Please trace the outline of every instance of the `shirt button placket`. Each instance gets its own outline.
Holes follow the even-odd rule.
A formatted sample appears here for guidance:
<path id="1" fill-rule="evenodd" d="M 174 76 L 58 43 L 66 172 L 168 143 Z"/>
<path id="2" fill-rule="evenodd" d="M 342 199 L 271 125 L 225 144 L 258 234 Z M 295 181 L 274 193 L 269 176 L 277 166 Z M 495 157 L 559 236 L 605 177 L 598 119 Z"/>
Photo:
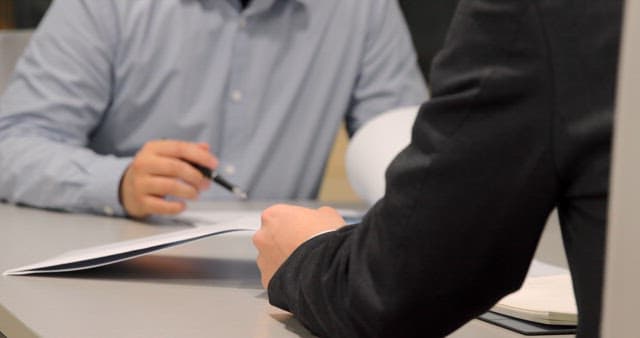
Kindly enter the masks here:
<path id="1" fill-rule="evenodd" d="M 237 27 L 232 57 L 227 97 L 228 103 L 225 121 L 225 127 L 223 131 L 225 148 L 223 159 L 229 164 L 220 168 L 225 176 L 233 176 L 236 172 L 235 164 L 237 164 L 246 146 L 247 139 L 245 135 L 247 114 L 245 110 L 245 104 L 247 99 L 246 84 L 247 70 L 249 61 L 250 41 L 247 30 L 248 22 L 248 18 L 243 15 L 238 15 L 236 22 Z"/>

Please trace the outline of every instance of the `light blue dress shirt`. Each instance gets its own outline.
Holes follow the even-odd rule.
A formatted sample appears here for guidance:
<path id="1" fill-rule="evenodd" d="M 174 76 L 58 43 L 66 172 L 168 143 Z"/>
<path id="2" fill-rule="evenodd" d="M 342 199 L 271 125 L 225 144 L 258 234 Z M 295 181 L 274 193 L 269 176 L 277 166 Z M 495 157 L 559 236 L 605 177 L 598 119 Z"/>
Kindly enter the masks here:
<path id="1" fill-rule="evenodd" d="M 395 107 L 420 104 L 428 95 L 403 18 L 395 0 L 255 0 L 243 11 L 238 0 L 56 0 L 35 33 L 0 102 L 0 198 L 29 205 L 83 212 L 124 214 L 118 200 L 119 179 L 135 154 L 148 140 L 167 138 L 210 143 L 212 152 L 220 159 L 220 173 L 246 190 L 253 199 L 282 199 L 315 198 L 326 160 L 341 120 L 346 119 L 350 133 L 376 114 Z M 215 185 L 200 198 L 213 199 L 234 198 L 228 192 Z"/>

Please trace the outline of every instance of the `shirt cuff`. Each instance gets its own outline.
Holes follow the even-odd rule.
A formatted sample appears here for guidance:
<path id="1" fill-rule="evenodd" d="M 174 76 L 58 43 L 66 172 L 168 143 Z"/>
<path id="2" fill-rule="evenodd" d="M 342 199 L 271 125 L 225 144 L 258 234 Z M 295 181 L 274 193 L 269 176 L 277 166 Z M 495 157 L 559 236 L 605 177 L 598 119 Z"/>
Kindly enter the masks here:
<path id="1" fill-rule="evenodd" d="M 315 234 L 310 237 L 304 241 L 301 245 L 307 242 L 308 241 L 312 240 L 314 238 L 327 233 L 333 232 L 339 229 L 329 229 L 331 230 L 326 230 Z"/>
<path id="2" fill-rule="evenodd" d="M 88 169 L 90 178 L 83 194 L 83 197 L 91 212 L 111 216 L 125 216 L 126 212 L 120 202 L 119 195 L 119 190 L 121 178 L 132 159 L 131 157 L 118 158 L 113 156 L 107 156 L 94 161 Z"/>

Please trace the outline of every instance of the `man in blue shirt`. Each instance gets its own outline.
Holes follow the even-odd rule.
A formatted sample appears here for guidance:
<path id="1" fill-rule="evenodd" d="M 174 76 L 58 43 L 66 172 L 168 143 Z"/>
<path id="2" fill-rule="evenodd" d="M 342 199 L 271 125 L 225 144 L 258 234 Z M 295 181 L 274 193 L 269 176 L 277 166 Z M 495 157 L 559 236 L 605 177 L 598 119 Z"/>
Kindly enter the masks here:
<path id="1" fill-rule="evenodd" d="M 227 191 L 209 185 L 206 179 L 186 161 L 217 169 L 249 193 L 252 198 L 289 199 L 315 197 L 327 157 L 340 122 L 345 118 L 350 134 L 376 114 L 392 108 L 421 103 L 428 94 L 416 64 L 415 54 L 404 22 L 395 0 L 320 1 L 302 0 L 254 0 L 244 4 L 237 0 L 164 1 L 152 0 L 123 1 L 58 0 L 53 3 L 21 60 L 0 104 L 0 199 L 43 207 L 141 217 L 153 214 L 172 214 L 184 210 L 183 198 L 229 198 Z"/>

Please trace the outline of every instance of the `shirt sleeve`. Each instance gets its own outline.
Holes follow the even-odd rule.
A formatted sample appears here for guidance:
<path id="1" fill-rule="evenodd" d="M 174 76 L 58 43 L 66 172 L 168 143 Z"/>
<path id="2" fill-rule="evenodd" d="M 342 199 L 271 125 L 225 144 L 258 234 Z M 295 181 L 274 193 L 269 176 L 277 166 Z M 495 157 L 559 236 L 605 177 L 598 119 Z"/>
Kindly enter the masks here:
<path id="1" fill-rule="evenodd" d="M 423 106 L 415 122 L 411 144 L 396 157 L 387 171 L 385 196 L 365 215 L 361 224 L 318 236 L 301 245 L 277 271 L 268 287 L 270 303 L 291 312 L 314 333 L 323 337 L 442 337 L 488 309 L 503 296 L 517 289 L 523 280 L 547 217 L 558 195 L 558 184 L 551 145 L 552 95 L 553 84 L 544 35 L 530 1 L 461 1 L 442 56 L 433 67 L 433 98 Z"/>
<path id="2" fill-rule="evenodd" d="M 359 75 L 353 93 L 349 113 L 346 119 L 347 129 L 350 136 L 367 121 L 376 115 L 391 109 L 422 104 L 428 98 L 429 94 L 422 74 L 418 66 L 415 50 L 405 21 L 398 4 L 396 0 L 372 1 L 371 12 L 366 38 L 364 52 L 361 62 Z"/>
<path id="3" fill-rule="evenodd" d="M 113 214 L 123 214 L 118 197 L 119 179 L 131 159 L 95 153 L 88 148 L 90 135 L 102 119 L 104 113 L 111 101 L 112 57 L 114 53 L 116 24 L 110 21 L 113 11 L 108 8 L 110 2 L 74 0 L 56 0 L 51 6 L 19 62 L 0 104 L 0 198 L 11 202 L 56 209 Z"/>

